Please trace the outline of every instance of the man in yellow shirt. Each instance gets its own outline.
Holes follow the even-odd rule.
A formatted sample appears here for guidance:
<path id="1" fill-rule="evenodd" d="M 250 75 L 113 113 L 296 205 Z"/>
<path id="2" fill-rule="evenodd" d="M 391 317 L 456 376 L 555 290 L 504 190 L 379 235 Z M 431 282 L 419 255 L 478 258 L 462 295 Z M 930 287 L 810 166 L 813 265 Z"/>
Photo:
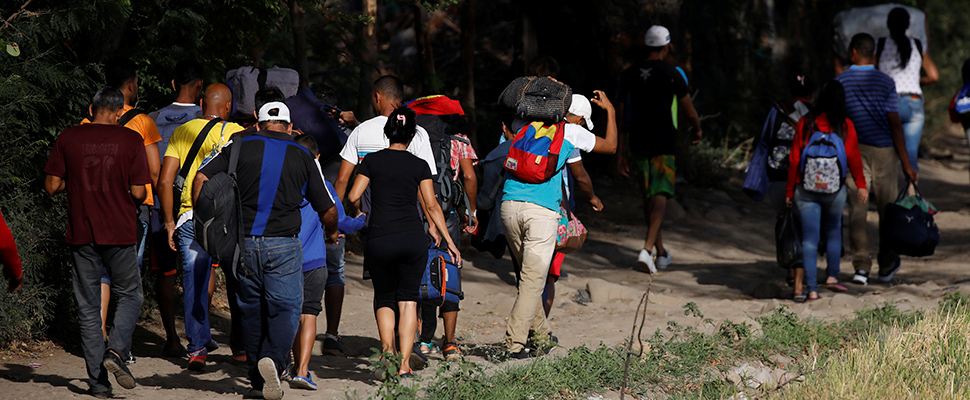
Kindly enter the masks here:
<path id="1" fill-rule="evenodd" d="M 161 202 L 161 209 L 171 248 L 181 253 L 183 264 L 183 277 L 185 325 L 190 370 L 202 371 L 205 366 L 207 353 L 217 347 L 211 339 L 208 308 L 209 304 L 208 290 L 213 260 L 201 247 L 195 239 L 192 217 L 193 213 L 191 200 L 192 184 L 196 173 L 205 161 L 217 155 L 233 133 L 244 130 L 242 126 L 230 122 L 220 121 L 211 127 L 196 155 L 188 154 L 204 128 L 214 119 L 227 119 L 232 105 L 232 92 L 223 84 L 216 83 L 207 86 L 202 102 L 203 116 L 188 122 L 177 128 L 171 138 L 164 157 L 159 184 L 159 198 Z M 187 178 L 183 183 L 181 199 L 174 199 L 174 182 L 185 162 L 190 162 Z M 232 298 L 234 293 L 232 283 L 227 283 Z M 177 200 L 179 205 L 176 216 L 174 208 Z M 242 349 L 241 343 L 236 348 L 231 342 L 229 347 Z"/>

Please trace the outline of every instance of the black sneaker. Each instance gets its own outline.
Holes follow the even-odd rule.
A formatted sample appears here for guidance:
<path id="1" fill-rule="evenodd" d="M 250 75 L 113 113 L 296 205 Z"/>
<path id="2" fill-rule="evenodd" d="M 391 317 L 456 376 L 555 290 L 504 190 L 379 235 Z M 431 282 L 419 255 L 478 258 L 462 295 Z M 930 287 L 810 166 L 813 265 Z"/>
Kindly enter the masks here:
<path id="1" fill-rule="evenodd" d="M 425 355 L 421 353 L 420 348 L 418 343 L 414 343 L 411 355 L 409 359 L 409 365 L 410 369 L 416 371 L 421 370 L 427 367 L 429 363 L 429 359 Z"/>
<path id="2" fill-rule="evenodd" d="M 325 338 L 323 342 L 322 353 L 324 354 L 338 356 L 345 356 L 344 346 L 340 337 L 338 336 L 333 336 L 328 334 Z"/>
<path id="3" fill-rule="evenodd" d="M 892 280 L 894 276 L 899 270 L 901 266 L 901 260 L 897 257 L 893 265 L 889 271 L 885 274 L 881 269 L 878 275 L 878 280 L 883 283 L 888 283 Z"/>
<path id="4" fill-rule="evenodd" d="M 214 340 L 210 340 L 210 341 L 206 343 L 204 347 L 206 348 L 207 352 L 213 352 L 219 349 L 219 344 Z"/>
<path id="5" fill-rule="evenodd" d="M 119 385 L 126 389 L 133 389 L 136 385 L 134 378 L 124 362 L 115 351 L 109 349 L 104 356 L 102 364 L 108 372 L 113 373 Z"/>
<path id="6" fill-rule="evenodd" d="M 855 273 L 851 281 L 852 283 L 859 284 L 865 286 L 868 284 L 869 271 L 859 270 L 855 272 Z"/>
<path id="7" fill-rule="evenodd" d="M 113 394 L 110 388 L 97 389 L 93 388 L 89 388 L 87 394 L 93 397 L 101 399 L 109 399 L 113 398 Z"/>
<path id="8" fill-rule="evenodd" d="M 535 353 L 526 348 L 524 348 L 518 352 L 509 352 L 507 356 L 511 359 L 526 359 L 530 358 L 535 357 Z"/>

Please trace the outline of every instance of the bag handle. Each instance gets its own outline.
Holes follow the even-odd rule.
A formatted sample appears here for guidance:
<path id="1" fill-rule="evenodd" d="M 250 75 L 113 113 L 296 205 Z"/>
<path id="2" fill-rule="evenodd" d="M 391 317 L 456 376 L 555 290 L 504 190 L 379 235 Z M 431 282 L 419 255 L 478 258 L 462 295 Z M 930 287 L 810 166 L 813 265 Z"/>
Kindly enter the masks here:
<path id="1" fill-rule="evenodd" d="M 194 141 L 180 170 L 173 183 L 174 192 L 181 194 L 183 189 L 192 165 L 200 150 L 202 145 L 213 127 L 222 120 L 218 117 L 209 121 L 203 128 Z M 178 199 L 173 199 L 173 215 L 177 215 L 182 202 Z"/>
<path id="2" fill-rule="evenodd" d="M 904 198 L 908 188 L 910 184 L 912 185 L 916 194 L 917 199 L 922 203 L 924 200 L 918 188 L 918 185 L 907 178 L 907 185 L 904 185 L 900 191 L 896 199 L 896 203 L 900 201 Z"/>

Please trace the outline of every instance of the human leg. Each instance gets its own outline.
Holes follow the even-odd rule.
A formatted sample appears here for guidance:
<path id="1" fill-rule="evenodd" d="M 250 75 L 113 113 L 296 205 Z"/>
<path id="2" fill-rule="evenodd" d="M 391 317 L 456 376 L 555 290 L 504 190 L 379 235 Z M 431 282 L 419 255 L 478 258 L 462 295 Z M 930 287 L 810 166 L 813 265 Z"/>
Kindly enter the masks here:
<path id="1" fill-rule="evenodd" d="M 438 306 L 433 304 L 421 303 L 419 305 L 421 316 L 419 323 L 420 323 L 420 335 L 418 340 L 420 344 L 420 350 L 425 354 L 434 352 L 434 337 L 437 327 L 437 316 Z"/>
<path id="2" fill-rule="evenodd" d="M 303 282 L 302 267 L 303 261 L 301 245 L 297 238 L 271 237 L 262 237 L 255 240 L 259 244 L 261 262 L 259 266 L 263 271 L 263 282 L 265 301 L 264 324 L 273 329 L 267 329 L 261 339 L 260 352 L 255 359 L 272 358 L 278 372 L 284 370 L 298 328 L 303 300 Z"/>
<path id="3" fill-rule="evenodd" d="M 106 269 L 103 270 L 103 275 L 100 286 L 100 301 L 101 329 L 105 342 L 108 338 L 107 322 L 111 293 L 110 278 L 108 277 L 108 273 Z"/>
<path id="4" fill-rule="evenodd" d="M 237 295 L 236 299 L 241 316 L 243 348 L 249 356 L 247 360 L 248 374 L 253 389 L 261 391 L 265 383 L 258 370 L 258 357 L 262 333 L 265 327 L 262 315 L 265 304 L 263 293 L 263 272 L 259 265 L 261 261 L 259 250 L 254 239 L 247 236 L 245 240 L 245 250 L 242 255 L 242 259 L 237 267 L 236 280 Z"/>
<path id="5" fill-rule="evenodd" d="M 339 340 L 338 331 L 344 296 L 344 258 L 346 237 L 339 237 L 337 243 L 327 245 L 327 260 L 328 276 L 324 298 L 327 327 L 323 347 L 323 352 L 334 355 L 344 355 Z"/>
<path id="6" fill-rule="evenodd" d="M 858 202 L 858 189 L 853 179 L 847 179 L 846 183 L 849 206 L 849 228 L 850 250 L 853 266 L 856 272 L 853 282 L 866 284 L 872 263 L 872 259 L 869 251 L 868 232 L 868 224 L 867 219 L 869 203 Z M 874 153 L 878 151 L 877 147 L 860 144 L 860 150 L 866 184 L 870 192 L 870 201 L 881 201 L 882 199 L 875 200 L 873 188 L 876 183 L 872 176 L 874 167 L 873 160 Z"/>
<path id="7" fill-rule="evenodd" d="M 521 271 L 516 299 L 510 314 L 506 335 L 507 350 L 512 353 L 519 353 L 524 349 L 530 328 L 538 334 L 547 334 L 549 330 L 545 323 L 544 312 L 540 303 L 541 295 L 555 247 L 555 236 L 559 217 L 559 213 L 531 203 L 510 201 L 504 201 L 502 208 L 503 229 L 517 259 L 521 259 Z"/>
<path id="8" fill-rule="evenodd" d="M 112 284 L 111 288 L 116 301 L 115 311 L 112 317 L 113 321 L 107 344 L 107 349 L 116 351 L 120 357 L 125 357 L 130 353 L 132 336 L 138 319 L 140 317 L 143 300 L 143 292 L 140 271 L 137 262 L 137 248 L 133 245 L 127 246 L 117 246 L 95 247 L 100 251 L 103 263 L 110 273 Z"/>
<path id="9" fill-rule="evenodd" d="M 826 242 L 826 255 L 827 259 L 826 272 L 827 277 L 826 284 L 838 283 L 838 276 L 840 271 L 840 267 L 842 243 L 842 228 L 841 224 L 843 211 L 846 201 L 847 191 L 844 186 L 837 194 L 827 196 L 829 201 L 821 203 L 821 229 L 825 232 Z"/>
<path id="10" fill-rule="evenodd" d="M 229 344 L 232 356 L 235 361 L 244 361 L 246 357 L 246 352 L 243 342 L 242 313 L 239 308 L 239 304 L 237 300 L 238 294 L 238 279 L 232 271 L 232 264 L 224 261 L 219 263 L 226 278 L 226 290 L 230 311 L 230 321 Z"/>
<path id="11" fill-rule="evenodd" d="M 93 245 L 72 246 L 72 254 L 74 261 L 72 271 L 72 283 L 78 307 L 78 318 L 82 349 L 84 356 L 90 389 L 92 393 L 105 393 L 110 391 L 111 385 L 108 380 L 107 373 L 102 364 L 106 343 L 101 327 L 100 303 L 101 304 L 100 280 L 104 267 L 100 256 L 95 250 Z"/>
<path id="12" fill-rule="evenodd" d="M 906 147 L 910 164 L 918 171 L 918 154 L 921 137 L 925 121 L 924 106 L 924 102 L 922 98 L 905 95 L 901 95 L 899 98 L 898 108 L 900 120 L 903 128 Z"/>
<path id="13" fill-rule="evenodd" d="M 410 362 L 411 354 L 414 342 L 414 335 L 417 328 L 417 301 L 398 301 L 399 314 L 398 329 L 398 337 L 399 353 L 402 357 L 402 361 L 398 373 L 401 374 L 411 372 Z"/>
<path id="14" fill-rule="evenodd" d="M 299 325 L 293 347 L 294 363 L 296 367 L 296 375 L 302 377 L 309 378 L 308 367 L 312 349 L 316 336 L 316 320 L 322 309 L 321 303 L 326 281 L 327 268 L 323 267 L 303 272 L 303 302 Z"/>
<path id="15" fill-rule="evenodd" d="M 805 272 L 805 281 L 809 296 L 809 298 L 813 292 L 818 293 L 817 282 L 817 254 L 820 232 L 820 225 L 822 208 L 818 201 L 819 195 L 811 193 L 807 193 L 801 188 L 796 188 L 794 202 L 799 211 L 800 219 L 802 230 L 802 259 Z"/>
<path id="16" fill-rule="evenodd" d="M 888 203 L 894 202 L 898 194 L 898 182 L 900 171 L 898 156 L 892 147 L 879 148 L 873 155 L 873 187 L 870 191 L 870 201 L 875 201 L 880 219 L 880 223 L 885 220 L 885 208 Z M 886 241 L 881 238 L 882 230 L 880 226 L 880 240 L 877 258 L 879 268 L 880 280 L 888 275 L 890 279 L 899 266 L 900 259 L 898 254 L 890 247 L 886 245 Z"/>
<path id="17" fill-rule="evenodd" d="M 211 334 L 209 322 L 209 310 L 208 285 L 210 278 L 212 259 L 201 247 L 195 239 L 194 230 L 194 225 L 191 221 L 183 224 L 176 229 L 179 248 L 183 261 L 183 297 L 185 330 L 188 343 L 186 349 L 194 369 L 200 369 L 204 367 L 207 351 L 204 346 L 211 340 Z M 193 361 L 191 357 L 201 357 Z"/>

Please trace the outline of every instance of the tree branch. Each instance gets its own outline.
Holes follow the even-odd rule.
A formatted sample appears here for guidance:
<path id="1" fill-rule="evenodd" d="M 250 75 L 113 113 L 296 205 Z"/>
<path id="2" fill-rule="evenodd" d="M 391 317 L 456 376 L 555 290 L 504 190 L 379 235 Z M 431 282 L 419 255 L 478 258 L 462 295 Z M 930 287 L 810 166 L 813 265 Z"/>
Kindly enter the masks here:
<path id="1" fill-rule="evenodd" d="M 4 23 L 2 27 L 0 27 L 0 31 L 1 31 L 11 26 L 11 22 L 18 16 L 24 13 L 26 8 L 33 0 L 27 0 L 24 4 L 19 7 L 20 8 L 5 20 L 2 22 Z"/>

